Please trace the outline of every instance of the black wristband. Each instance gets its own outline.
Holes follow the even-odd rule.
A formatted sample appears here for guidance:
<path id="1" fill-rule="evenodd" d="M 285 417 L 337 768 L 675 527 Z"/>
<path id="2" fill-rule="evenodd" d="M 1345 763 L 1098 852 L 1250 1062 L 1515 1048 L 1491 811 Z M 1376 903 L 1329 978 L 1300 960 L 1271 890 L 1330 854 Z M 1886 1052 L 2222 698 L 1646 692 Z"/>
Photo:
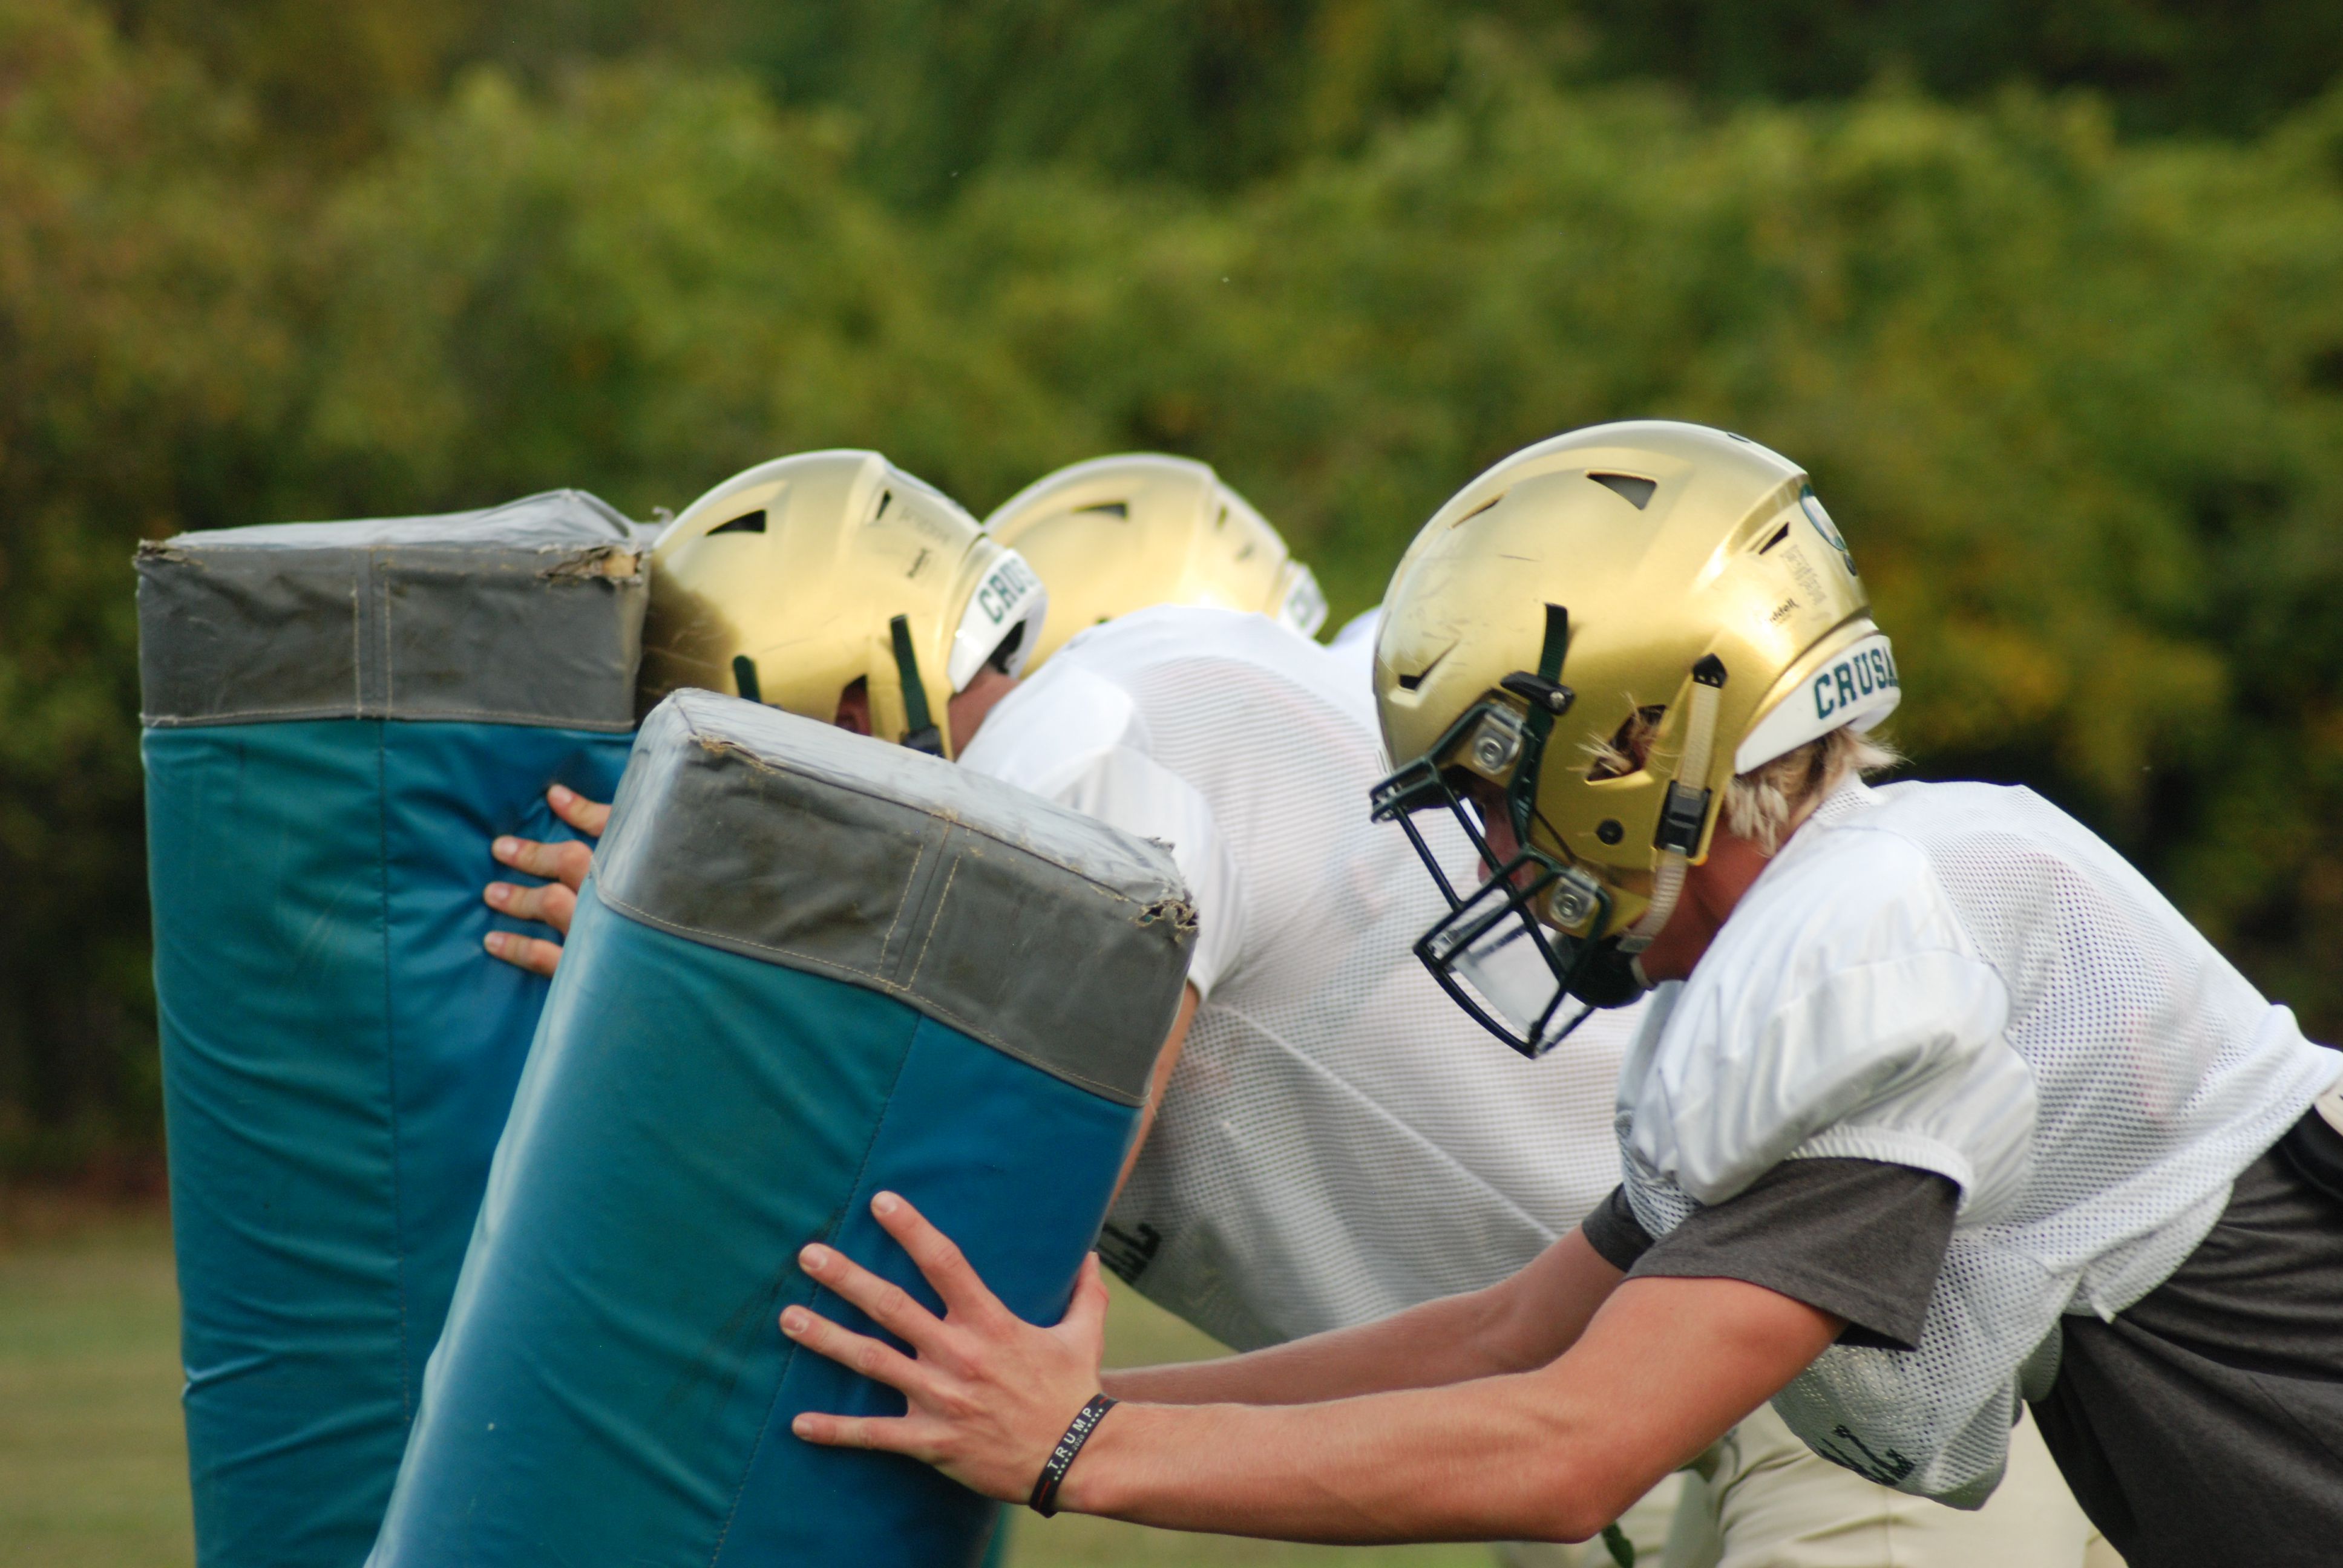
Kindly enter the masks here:
<path id="1" fill-rule="evenodd" d="M 1055 1500 L 1061 1482 L 1078 1454 L 1106 1412 L 1119 1402 L 1101 1392 L 1093 1395 L 1075 1416 L 1051 1452 L 1030 1494 L 1027 1506 L 1045 1518 L 1056 1514 Z"/>

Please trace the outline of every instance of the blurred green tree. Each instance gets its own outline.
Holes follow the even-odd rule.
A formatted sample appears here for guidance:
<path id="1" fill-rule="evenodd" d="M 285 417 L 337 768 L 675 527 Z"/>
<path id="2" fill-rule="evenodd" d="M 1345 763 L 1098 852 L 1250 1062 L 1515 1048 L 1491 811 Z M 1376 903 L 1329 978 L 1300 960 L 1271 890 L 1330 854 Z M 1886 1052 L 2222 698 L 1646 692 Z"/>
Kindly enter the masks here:
<path id="1" fill-rule="evenodd" d="M 2082 813 L 2134 855 L 2273 992 L 2343 1035 L 2343 981 L 2325 960 L 2343 941 L 2343 94 L 2300 106 L 2265 132 L 2155 141 L 2117 134 L 2131 110 L 1966 78 L 1792 105 L 1729 106 L 1743 85 L 1678 67 L 1679 84 L 1589 87 L 1626 26 L 1498 2 L 1433 13 L 1413 0 L 1076 7 L 1005 0 L 754 14 L 719 0 L 573 0 L 548 10 L 100 10 L 87 0 L 0 0 L 0 1171 L 153 1148 L 157 1133 L 136 752 L 133 543 L 184 528 L 481 505 L 558 484 L 593 488 L 636 514 L 681 503 L 738 467 L 789 449 L 878 446 L 981 510 L 1050 466 L 1119 447 L 1165 447 L 1212 459 L 1265 508 L 1321 568 L 1339 612 L 1371 605 L 1417 523 L 1474 470 L 1543 435 L 1639 413 L 1722 422 L 1798 457 L 1853 539 L 1912 683 L 1898 730 L 1926 770 L 2026 781 Z M 1880 56 L 1835 7 L 1755 7 Z M 1869 80 L 1873 71 L 1760 83 L 1760 97 Z"/>
<path id="2" fill-rule="evenodd" d="M 847 180 L 848 132 L 833 116 L 777 109 L 744 78 L 619 65 L 566 75 L 545 95 L 530 98 L 493 68 L 470 73 L 444 108 L 327 206 L 319 226 L 335 297 L 313 354 L 319 383 L 297 444 L 303 487 L 293 508 L 347 513 L 383 504 L 465 507 L 560 484 L 587 485 L 636 512 L 680 505 L 729 472 L 782 450 L 884 441 L 902 459 L 946 482 L 982 482 L 1021 467 L 1063 410 L 1040 402 L 978 324 L 939 313 L 929 276 L 931 243 Z"/>
<path id="3" fill-rule="evenodd" d="M 125 50 L 96 14 L 69 6 L 0 5 L 0 1168 L 75 1168 L 106 1153 L 153 1148 L 158 1132 L 136 741 L 136 624 L 126 565 L 137 536 L 247 518 L 254 481 L 273 457 L 271 435 L 300 385 L 287 257 L 273 233 L 284 215 L 268 188 L 225 177 L 248 153 L 251 121 L 187 62 L 163 52 Z"/>
<path id="4" fill-rule="evenodd" d="M 2128 132 L 2251 134 L 2322 94 L 2343 69 L 2343 8 L 2318 0 L 1584 0 L 1580 11 L 1597 45 L 1587 63 L 1595 73 L 1673 80 L 1714 101 L 1845 97 L 1892 75 L 1948 98 L 1972 98 L 2014 84 L 2054 90 L 2084 88 L 2104 96 Z"/>
<path id="5" fill-rule="evenodd" d="M 644 55 L 751 72 L 781 103 L 846 110 L 860 126 L 853 172 L 875 190 L 925 205 L 945 200 L 980 168 L 1071 161 L 1111 176 L 1223 190 L 1358 147 L 1381 128 L 1414 117 L 1457 93 L 1492 56 L 1574 88 L 1632 80 L 1673 84 L 1707 106 L 1845 98 L 1893 79 L 1953 100 L 1978 100 L 2011 85 L 2097 94 L 2127 132 L 2253 135 L 2318 96 L 2343 72 L 2343 8 L 2317 0 L 860 0 L 852 5 L 775 6 L 741 0 L 540 0 L 520 6 L 474 0 L 349 0 L 328 7 L 286 0 L 105 0 L 132 36 L 171 41 L 245 94 L 266 126 L 271 153 L 331 168 L 379 150 L 412 106 L 433 98 L 468 65 L 490 62 L 540 85 L 578 62 Z"/>
<path id="6" fill-rule="evenodd" d="M 435 95 L 481 27 L 482 7 L 473 0 L 338 0 L 328 5 L 297 0 L 115 0 L 110 13 L 133 42 L 162 45 L 200 65 L 212 79 L 235 90 L 263 133 L 248 150 L 275 161 L 331 171 L 379 150 L 403 110 Z"/>

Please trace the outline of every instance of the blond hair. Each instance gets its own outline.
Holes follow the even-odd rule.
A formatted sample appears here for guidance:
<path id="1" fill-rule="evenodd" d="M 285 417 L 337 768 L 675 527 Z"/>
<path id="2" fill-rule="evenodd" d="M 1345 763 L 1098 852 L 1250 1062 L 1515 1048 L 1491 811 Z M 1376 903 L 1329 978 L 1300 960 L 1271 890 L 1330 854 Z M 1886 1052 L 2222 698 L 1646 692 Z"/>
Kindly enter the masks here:
<path id="1" fill-rule="evenodd" d="M 1851 778 L 1861 778 L 1901 765 L 1906 759 L 1887 743 L 1842 726 L 1730 779 L 1725 791 L 1720 825 L 1735 836 L 1755 843 L 1765 854 L 1773 855 L 1810 809 Z M 1654 707 L 1636 709 L 1610 740 L 1587 742 L 1590 779 L 1625 776 L 1644 767 L 1665 709 Z"/>

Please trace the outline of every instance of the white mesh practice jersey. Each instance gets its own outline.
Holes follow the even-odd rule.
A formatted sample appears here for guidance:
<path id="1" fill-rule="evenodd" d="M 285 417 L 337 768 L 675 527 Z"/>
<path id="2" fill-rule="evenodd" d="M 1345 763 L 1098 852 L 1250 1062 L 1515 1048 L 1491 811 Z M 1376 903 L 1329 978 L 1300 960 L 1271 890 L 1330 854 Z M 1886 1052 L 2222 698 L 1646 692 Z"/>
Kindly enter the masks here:
<path id="1" fill-rule="evenodd" d="M 1203 999 L 1150 1138 L 1101 1238 L 1104 1259 L 1151 1298 L 1232 1345 L 1247 1349 L 1370 1319 L 1504 1277 L 1579 1221 L 1618 1181 L 1612 1118 L 1616 1072 L 1634 1012 L 1600 1013 L 1545 1060 L 1529 1062 L 1478 1027 L 1438 988 L 1411 950 L 1445 907 L 1400 829 L 1369 821 L 1368 791 L 1384 769 L 1364 661 L 1315 645 L 1259 616 L 1167 607 L 1085 630 L 990 713 L 960 762 L 1171 846 L 1200 911 L 1193 979 Z M 1451 869 L 1470 866 L 1462 833 L 1450 832 Z"/>
<path id="2" fill-rule="evenodd" d="M 1975 1504 L 2000 1476 L 2020 1385 L 2046 1390 L 2063 1312 L 2115 1314 L 2171 1275 L 2219 1217 L 2234 1177 L 2302 1113 L 2343 1062 L 2302 1037 L 2289 1010 L 2270 1004 L 2131 866 L 2088 830 L 2028 790 L 1973 784 L 1904 783 L 1875 789 L 1852 784 L 1829 799 L 1753 885 L 1687 981 L 1660 989 L 1622 1075 L 1618 1112 L 1630 1201 L 1647 1230 L 1664 1232 L 1703 1204 L 1725 1201 L 1785 1157 L 1857 1157 L 1936 1171 L 1961 1188 L 1956 1230 L 1916 1352 L 1835 1346 L 1775 1400 L 1777 1411 L 1815 1451 L 1901 1490 Z"/>

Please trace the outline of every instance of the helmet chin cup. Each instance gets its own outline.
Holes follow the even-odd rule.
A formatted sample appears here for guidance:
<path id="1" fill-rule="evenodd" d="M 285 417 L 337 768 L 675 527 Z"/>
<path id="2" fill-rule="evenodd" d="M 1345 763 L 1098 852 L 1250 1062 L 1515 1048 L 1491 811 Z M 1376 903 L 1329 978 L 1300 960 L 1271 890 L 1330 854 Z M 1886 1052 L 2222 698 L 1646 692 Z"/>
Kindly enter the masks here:
<path id="1" fill-rule="evenodd" d="M 1591 1009 L 1604 1010 L 1629 1005 L 1649 989 L 1634 956 L 1625 953 L 1615 938 L 1598 942 L 1580 944 L 1585 950 L 1575 969 L 1569 987 L 1571 994 Z"/>
<path id="2" fill-rule="evenodd" d="M 1466 1013 L 1516 1051 L 1534 1060 L 1564 1040 L 1593 1010 L 1630 1003 L 1644 989 L 1616 939 L 1591 940 L 1550 930 L 1536 916 L 1557 894 L 1574 895 L 1581 881 L 1591 890 L 1590 929 L 1600 930 L 1609 916 L 1609 895 L 1584 877 L 1525 851 L 1495 873 L 1467 899 L 1452 901 L 1451 912 L 1426 931 L 1413 950 L 1433 977 Z"/>

